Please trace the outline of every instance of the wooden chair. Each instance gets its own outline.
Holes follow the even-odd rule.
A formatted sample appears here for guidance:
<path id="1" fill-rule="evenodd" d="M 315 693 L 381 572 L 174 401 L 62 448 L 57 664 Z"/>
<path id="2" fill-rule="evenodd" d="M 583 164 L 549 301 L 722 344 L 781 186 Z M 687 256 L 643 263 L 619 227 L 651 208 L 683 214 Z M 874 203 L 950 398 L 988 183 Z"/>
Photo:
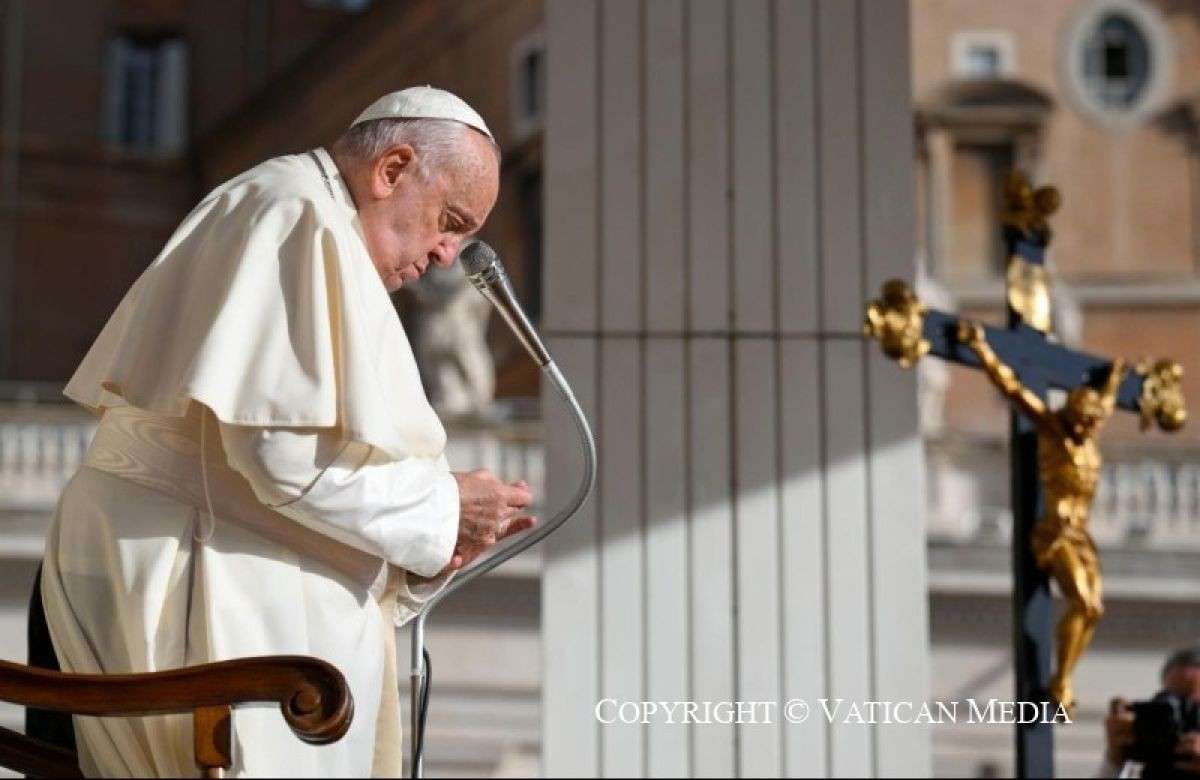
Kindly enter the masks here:
<path id="1" fill-rule="evenodd" d="M 220 777 L 222 770 L 231 767 L 231 710 L 234 705 L 255 702 L 276 702 L 283 717 L 298 738 L 310 744 L 328 744 L 343 737 L 353 717 L 353 700 L 344 676 L 329 663 L 307 656 L 259 656 L 153 673 L 120 675 L 69 674 L 0 661 L 0 700 L 52 711 L 91 716 L 129 716 L 193 712 L 195 761 L 204 777 Z M 0 766 L 34 777 L 82 777 L 76 753 L 0 727 Z"/>

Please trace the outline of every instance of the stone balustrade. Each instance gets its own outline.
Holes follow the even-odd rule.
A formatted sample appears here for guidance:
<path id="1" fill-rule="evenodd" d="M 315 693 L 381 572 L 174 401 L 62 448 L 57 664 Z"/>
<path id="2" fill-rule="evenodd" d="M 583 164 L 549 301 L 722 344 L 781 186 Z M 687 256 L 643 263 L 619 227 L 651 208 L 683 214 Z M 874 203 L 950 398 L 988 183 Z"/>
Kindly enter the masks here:
<path id="1" fill-rule="evenodd" d="M 1099 547 L 1113 547 L 1200 550 L 1200 457 L 1187 451 L 1165 450 L 1158 452 L 1107 452 L 1100 485 L 1093 507 L 1091 529 Z M 1011 529 L 1007 452 L 995 442 L 971 442 L 930 439 L 926 448 L 928 462 L 927 527 L 930 539 L 949 542 L 988 539 L 1007 539 Z"/>
<path id="2" fill-rule="evenodd" d="M 63 487 L 80 464 L 97 426 L 95 418 L 81 410 L 77 412 L 61 404 L 34 404 L 1 409 L 0 414 L 0 512 L 30 514 L 51 512 Z M 529 483 L 536 496 L 544 496 L 544 468 L 540 421 L 520 418 L 511 418 L 489 423 L 448 425 L 447 459 L 455 470 L 489 469 L 506 481 L 523 479 Z"/>

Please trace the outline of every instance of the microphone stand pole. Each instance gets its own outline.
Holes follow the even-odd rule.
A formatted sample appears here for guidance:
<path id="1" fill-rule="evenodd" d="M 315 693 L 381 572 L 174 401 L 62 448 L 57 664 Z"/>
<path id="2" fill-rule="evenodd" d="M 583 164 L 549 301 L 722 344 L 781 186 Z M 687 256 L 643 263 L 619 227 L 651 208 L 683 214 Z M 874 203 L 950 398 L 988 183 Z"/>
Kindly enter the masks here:
<path id="1" fill-rule="evenodd" d="M 428 671 L 425 661 L 425 623 L 428 616 L 442 599 L 510 559 L 542 541 L 561 526 L 582 506 L 593 486 L 596 476 L 596 454 L 594 438 L 587 420 L 567 381 L 552 359 L 547 356 L 542 370 L 567 404 L 573 415 L 581 441 L 584 460 L 584 476 L 578 489 L 566 506 L 547 523 L 512 542 L 478 563 L 462 571 L 444 588 L 428 600 L 413 622 L 411 638 L 411 778 L 423 778 L 425 716 L 429 707 Z M 536 360 L 540 356 L 531 348 Z M 523 344 L 530 346 L 522 337 Z"/>

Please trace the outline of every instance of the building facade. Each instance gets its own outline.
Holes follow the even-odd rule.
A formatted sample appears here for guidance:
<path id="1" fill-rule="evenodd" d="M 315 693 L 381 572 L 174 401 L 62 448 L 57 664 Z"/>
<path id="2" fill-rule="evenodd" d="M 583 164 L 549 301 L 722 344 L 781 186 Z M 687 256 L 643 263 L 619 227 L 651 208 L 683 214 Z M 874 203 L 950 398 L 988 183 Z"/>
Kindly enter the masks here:
<path id="1" fill-rule="evenodd" d="M 60 383 L 68 378 L 125 290 L 146 266 L 202 193 L 192 154 L 196 144 L 257 91 L 287 69 L 303 53 L 352 18 L 334 3 L 227 0 L 199 3 L 176 0 L 68 0 L 53 3 L 7 0 L 0 5 L 4 33 L 0 40 L 3 75 L 0 160 L 0 381 Z"/>
<path id="2" fill-rule="evenodd" d="M 999 189 L 1009 167 L 1020 166 L 1039 184 L 1052 183 L 1062 191 L 1063 207 L 1051 218 L 1054 325 L 1058 339 L 1085 351 L 1127 358 L 1172 357 L 1185 365 L 1184 390 L 1192 410 L 1200 396 L 1200 277 L 1200 163 L 1197 124 L 1200 90 L 1200 5 L 1168 0 L 1107 0 L 997 3 L 913 0 L 913 85 L 917 131 L 918 265 L 923 271 L 923 293 L 936 304 L 996 323 L 1004 321 L 1004 262 L 999 241 Z M 1157 691 L 1159 666 L 1170 651 L 1200 637 L 1194 609 L 1200 593 L 1200 425 L 1173 435 L 1139 431 L 1135 415 L 1117 414 L 1103 434 L 1105 470 L 1093 513 L 1093 531 L 1102 555 L 1107 613 L 1078 671 L 1079 722 L 1055 731 L 1059 773 L 1092 774 L 1103 752 L 1103 719 L 1110 697 L 1147 698 Z M 927 458 L 930 595 L 934 699 L 1003 698 L 1012 692 L 1009 544 L 1010 525 L 1007 442 L 1008 409 L 979 372 L 931 365 L 921 367 L 921 411 Z M 948 726 L 934 728 L 935 770 L 948 775 L 1004 775 L 1012 772 L 1012 727 Z"/>

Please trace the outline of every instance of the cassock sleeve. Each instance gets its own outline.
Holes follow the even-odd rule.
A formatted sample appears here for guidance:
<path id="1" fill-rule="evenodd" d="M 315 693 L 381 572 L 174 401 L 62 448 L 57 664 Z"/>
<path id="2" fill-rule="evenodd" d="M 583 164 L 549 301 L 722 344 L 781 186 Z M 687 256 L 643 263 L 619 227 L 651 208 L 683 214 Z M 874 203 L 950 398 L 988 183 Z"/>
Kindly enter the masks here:
<path id="1" fill-rule="evenodd" d="M 369 445 L 339 438 L 334 429 L 242 426 L 220 423 L 220 435 L 229 465 L 246 477 L 258 499 L 268 507 L 330 537 L 381 558 L 395 566 L 423 577 L 434 577 L 448 564 L 455 546 L 459 517 L 458 486 L 443 457 L 408 457 L 396 462 Z M 401 592 L 401 598 L 419 602 L 439 589 L 446 577 L 422 583 L 407 577 L 408 592 Z"/>

